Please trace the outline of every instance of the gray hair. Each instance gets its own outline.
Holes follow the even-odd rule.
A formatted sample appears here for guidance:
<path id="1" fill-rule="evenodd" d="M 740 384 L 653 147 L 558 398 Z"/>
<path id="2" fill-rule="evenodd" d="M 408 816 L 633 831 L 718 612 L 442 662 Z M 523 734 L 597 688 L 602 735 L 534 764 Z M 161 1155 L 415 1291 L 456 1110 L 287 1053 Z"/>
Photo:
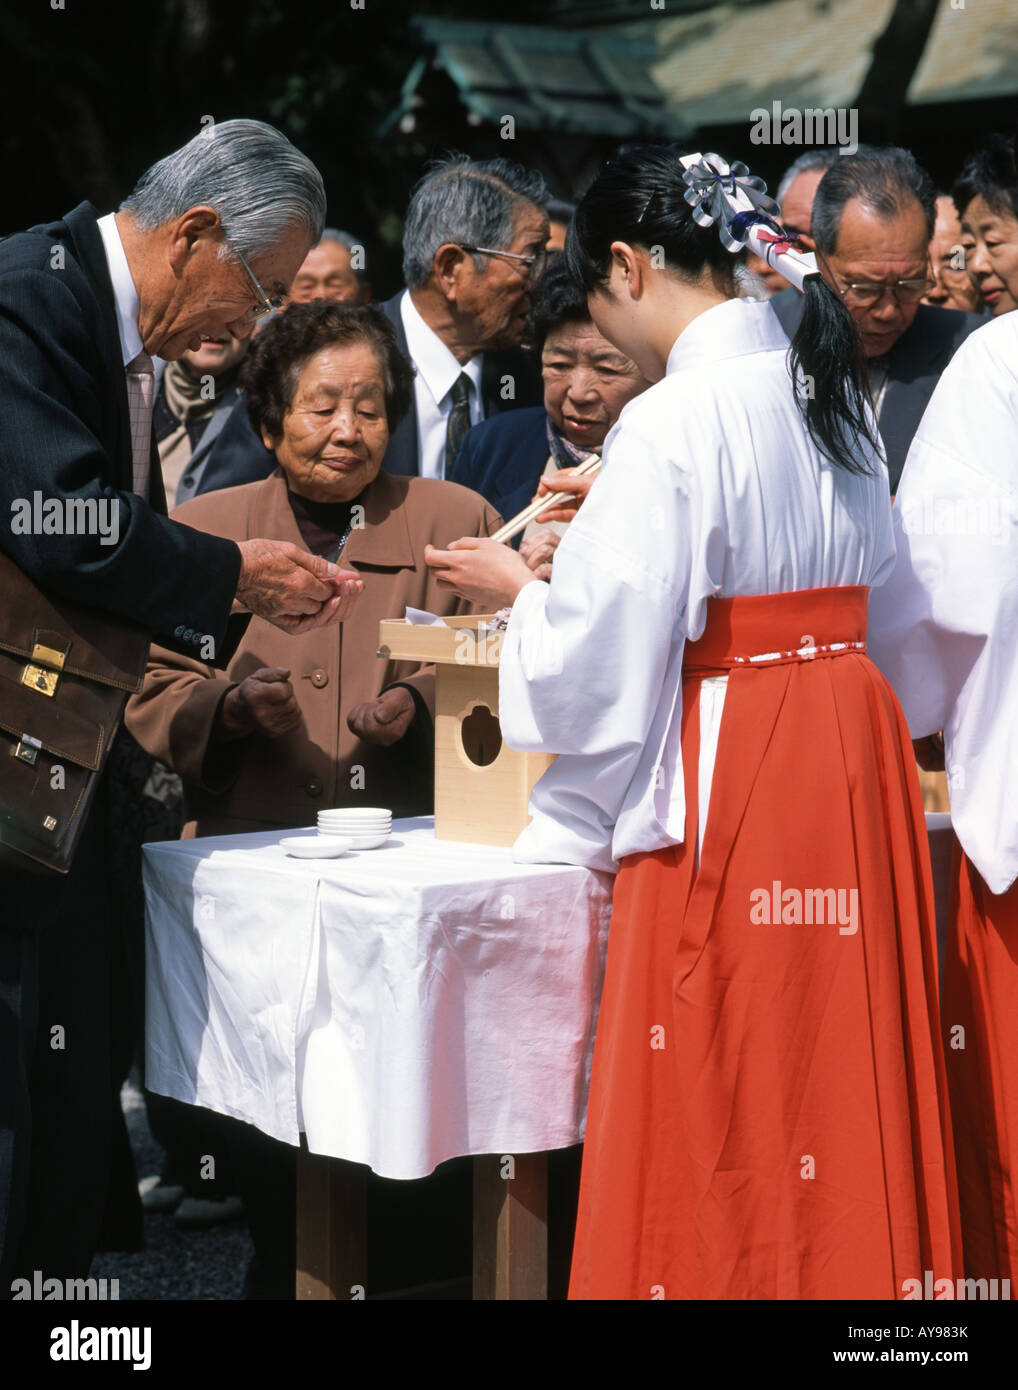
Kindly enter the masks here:
<path id="1" fill-rule="evenodd" d="M 359 283 L 363 284 L 365 279 L 366 271 L 363 265 L 353 264 L 355 250 L 364 251 L 364 245 L 362 241 L 347 231 L 330 227 L 325 227 L 317 244 L 327 241 L 333 241 L 343 246 L 351 255 L 352 269 Z"/>
<path id="2" fill-rule="evenodd" d="M 325 221 L 326 199 L 322 179 L 316 167 L 280 131 L 259 121 L 240 119 L 210 125 L 179 149 L 148 168 L 120 209 L 131 215 L 142 231 L 150 231 L 198 205 L 212 206 L 219 214 L 225 239 L 219 255 L 226 260 L 238 252 L 250 261 L 271 253 L 294 228 L 305 231 L 313 244 L 321 238 Z"/>
<path id="3" fill-rule="evenodd" d="M 855 154 L 839 158 L 824 176 L 818 187 L 811 214 L 811 233 L 819 252 L 825 255 L 834 253 L 844 207 L 853 197 L 885 222 L 906 212 L 910 203 L 917 202 L 924 213 L 928 238 L 932 237 L 935 224 L 935 187 L 929 175 L 918 163 L 910 151 L 900 147 L 861 146 Z"/>
<path id="4" fill-rule="evenodd" d="M 403 276 L 408 289 L 423 287 L 432 271 L 435 254 L 444 243 L 457 243 L 503 249 L 511 243 L 514 226 L 522 202 L 543 208 L 548 199 L 548 189 L 541 174 L 501 158 L 475 162 L 464 155 L 454 155 L 433 165 L 415 187 L 406 215 L 403 242 Z M 474 257 L 478 270 L 484 264 Z"/>
<path id="5" fill-rule="evenodd" d="M 775 197 L 778 204 L 782 206 L 789 190 L 796 178 L 805 173 L 828 169 L 838 161 L 839 155 L 836 148 L 807 151 L 794 160 L 783 175 L 778 185 Z"/>

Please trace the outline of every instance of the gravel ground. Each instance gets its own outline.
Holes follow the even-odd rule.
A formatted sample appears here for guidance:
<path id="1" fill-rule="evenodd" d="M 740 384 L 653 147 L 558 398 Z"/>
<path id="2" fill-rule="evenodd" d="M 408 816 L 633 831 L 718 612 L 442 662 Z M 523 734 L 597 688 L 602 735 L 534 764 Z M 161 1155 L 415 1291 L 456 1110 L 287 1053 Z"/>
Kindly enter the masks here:
<path id="1" fill-rule="evenodd" d="M 253 1248 L 243 1219 L 204 1230 L 180 1230 L 171 1213 L 146 1213 L 144 1220 L 145 1249 L 135 1253 L 105 1252 L 95 1257 L 90 1273 L 93 1278 L 118 1278 L 121 1300 L 240 1300 L 245 1272 Z M 123 1088 L 121 1097 L 139 1178 L 161 1172 L 163 1152 L 149 1131 L 143 1099 L 135 1085 L 129 1081 Z"/>

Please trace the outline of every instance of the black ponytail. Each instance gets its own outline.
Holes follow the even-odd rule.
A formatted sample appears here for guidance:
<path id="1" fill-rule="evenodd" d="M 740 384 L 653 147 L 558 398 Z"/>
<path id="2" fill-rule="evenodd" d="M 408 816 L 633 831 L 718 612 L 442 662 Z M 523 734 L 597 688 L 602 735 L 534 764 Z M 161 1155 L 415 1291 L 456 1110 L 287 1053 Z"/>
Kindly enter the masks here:
<path id="1" fill-rule="evenodd" d="M 628 145 L 604 169 L 578 204 L 567 235 L 564 257 L 572 277 L 588 295 L 606 283 L 611 271 L 610 245 L 616 240 L 647 249 L 660 248 L 670 271 L 695 283 L 706 269 L 733 288 L 737 257 L 723 247 L 716 227 L 696 224 L 688 202 L 678 146 Z M 817 274 L 805 280 L 803 315 L 789 357 L 794 390 L 810 436 L 818 450 L 833 464 L 855 474 L 871 472 L 859 456 L 861 443 L 878 448 L 868 417 L 865 369 L 857 330 L 844 304 Z"/>
<path id="2" fill-rule="evenodd" d="M 789 368 L 795 393 L 809 433 L 816 447 L 830 462 L 854 474 L 870 474 L 873 470 L 859 459 L 859 444 L 863 441 L 879 452 L 880 444 L 874 436 L 869 413 L 865 366 L 857 329 L 844 303 L 818 273 L 807 277 L 803 286 L 803 313 L 789 352 Z"/>

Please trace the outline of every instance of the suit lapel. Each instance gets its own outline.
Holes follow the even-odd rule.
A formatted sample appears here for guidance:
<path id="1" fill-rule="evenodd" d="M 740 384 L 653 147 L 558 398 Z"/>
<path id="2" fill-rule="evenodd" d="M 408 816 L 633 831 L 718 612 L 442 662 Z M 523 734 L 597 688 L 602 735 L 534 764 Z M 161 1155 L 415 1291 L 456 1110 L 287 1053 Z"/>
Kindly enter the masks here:
<path id="1" fill-rule="evenodd" d="M 116 475 L 109 482 L 120 490 L 130 491 L 133 483 L 129 416 L 125 374 L 121 357 L 120 340 L 113 289 L 101 236 L 97 228 L 98 213 L 89 202 L 83 202 L 64 218 L 75 259 L 93 288 L 100 313 L 102 334 L 98 347 L 112 386 L 110 399 L 115 401 L 113 463 Z M 163 492 L 157 458 L 154 472 L 158 493 Z"/>

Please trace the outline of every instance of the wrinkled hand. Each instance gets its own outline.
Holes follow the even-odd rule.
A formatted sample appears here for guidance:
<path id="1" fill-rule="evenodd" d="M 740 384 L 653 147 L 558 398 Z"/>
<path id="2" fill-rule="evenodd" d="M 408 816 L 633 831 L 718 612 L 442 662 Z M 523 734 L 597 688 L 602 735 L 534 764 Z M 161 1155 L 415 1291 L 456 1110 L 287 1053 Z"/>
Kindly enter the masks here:
<path id="1" fill-rule="evenodd" d="M 547 477 L 541 478 L 534 500 L 549 494 L 550 509 L 540 513 L 535 519 L 540 525 L 555 521 L 568 522 L 572 520 L 596 479 L 596 475 L 585 474 L 577 476 L 574 470 L 567 468 Z"/>
<path id="2" fill-rule="evenodd" d="M 289 542 L 254 539 L 237 543 L 241 553 L 241 569 L 237 590 L 237 600 L 246 609 L 291 634 L 297 634 L 347 618 L 364 586 L 355 571 L 345 570 Z"/>
<path id="3" fill-rule="evenodd" d="M 220 708 L 217 733 L 223 742 L 256 733 L 272 739 L 280 737 L 296 728 L 303 719 L 289 678 L 290 670 L 282 668 L 260 668 L 228 692 Z"/>
<path id="4" fill-rule="evenodd" d="M 472 602 L 494 611 L 500 608 L 511 606 L 521 589 L 536 577 L 516 550 L 489 538 L 465 537 L 451 543 L 447 549 L 441 550 L 429 545 L 425 550 L 425 562 L 433 569 L 439 587 L 451 590 Z"/>
<path id="5" fill-rule="evenodd" d="M 556 531 L 548 529 L 537 532 L 529 539 L 521 542 L 518 552 L 538 579 L 550 580 L 554 553 L 562 539 Z"/>
<path id="6" fill-rule="evenodd" d="M 386 747 L 391 745 L 403 738 L 414 718 L 416 711 L 414 698 L 406 687 L 397 687 L 382 692 L 376 700 L 362 703 L 352 709 L 347 716 L 347 725 L 351 732 L 366 742 Z"/>

